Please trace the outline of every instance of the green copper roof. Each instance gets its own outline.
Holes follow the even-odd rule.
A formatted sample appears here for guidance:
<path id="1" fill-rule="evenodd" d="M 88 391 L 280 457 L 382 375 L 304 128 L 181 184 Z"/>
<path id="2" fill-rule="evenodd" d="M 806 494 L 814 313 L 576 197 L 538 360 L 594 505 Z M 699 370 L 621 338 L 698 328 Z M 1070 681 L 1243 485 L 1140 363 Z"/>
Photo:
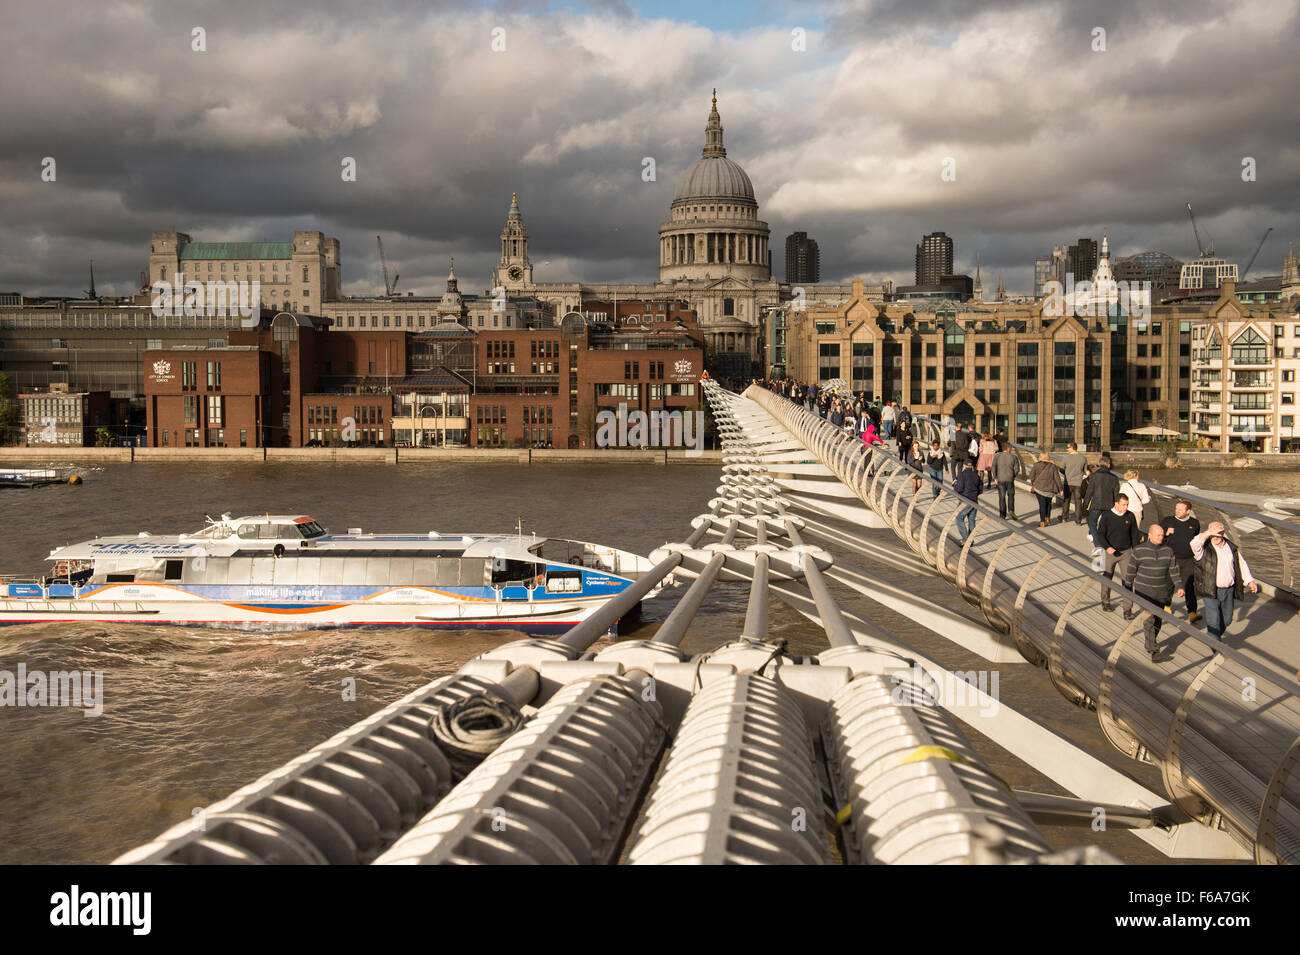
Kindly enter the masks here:
<path id="1" fill-rule="evenodd" d="M 293 242 L 191 242 L 180 245 L 178 258 L 182 260 L 223 260 L 292 259 Z"/>

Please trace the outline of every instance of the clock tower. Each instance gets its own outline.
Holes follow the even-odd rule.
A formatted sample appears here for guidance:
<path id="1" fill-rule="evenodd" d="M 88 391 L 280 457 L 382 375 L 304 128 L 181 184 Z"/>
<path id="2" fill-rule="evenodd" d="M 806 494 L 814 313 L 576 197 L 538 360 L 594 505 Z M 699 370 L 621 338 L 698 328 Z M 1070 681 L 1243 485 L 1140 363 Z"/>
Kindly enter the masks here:
<path id="1" fill-rule="evenodd" d="M 492 276 L 492 288 L 502 287 L 509 291 L 515 291 L 533 284 L 532 266 L 528 256 L 528 236 L 517 201 L 517 193 L 513 193 L 506 224 L 501 233 L 501 251 L 500 260 Z"/>

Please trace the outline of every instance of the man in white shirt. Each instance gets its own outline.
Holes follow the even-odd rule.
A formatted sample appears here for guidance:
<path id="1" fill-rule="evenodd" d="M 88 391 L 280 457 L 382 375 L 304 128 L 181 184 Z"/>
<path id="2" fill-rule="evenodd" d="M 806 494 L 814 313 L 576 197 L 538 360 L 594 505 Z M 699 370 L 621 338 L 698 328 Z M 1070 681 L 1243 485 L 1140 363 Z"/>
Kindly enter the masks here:
<path id="1" fill-rule="evenodd" d="M 1224 537 L 1225 528 L 1222 522 L 1211 522 L 1206 530 L 1191 539 L 1190 546 L 1195 561 L 1194 580 L 1197 595 L 1201 598 L 1208 632 L 1219 640 L 1232 621 L 1235 600 L 1244 596 L 1244 589 L 1249 588 L 1252 593 L 1258 593 L 1258 586 L 1238 548 Z"/>

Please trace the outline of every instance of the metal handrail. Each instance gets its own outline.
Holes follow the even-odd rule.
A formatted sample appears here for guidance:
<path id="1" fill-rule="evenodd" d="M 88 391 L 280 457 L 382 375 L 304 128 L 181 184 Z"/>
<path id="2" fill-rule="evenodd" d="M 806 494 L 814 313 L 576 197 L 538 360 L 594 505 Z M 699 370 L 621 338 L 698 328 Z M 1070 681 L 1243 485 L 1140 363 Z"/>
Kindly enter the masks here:
<path id="1" fill-rule="evenodd" d="M 1038 627 L 1025 638 L 1038 657 L 1045 657 L 1052 682 L 1064 696 L 1084 706 L 1093 700 L 1103 733 L 1116 747 L 1137 759 L 1148 753 L 1160 768 L 1167 792 L 1178 805 L 1211 826 L 1218 820 L 1252 843 L 1257 861 L 1297 860 L 1295 774 L 1300 746 L 1295 730 L 1300 686 L 1293 678 L 1207 637 L 1087 566 L 1045 535 L 993 517 L 988 506 L 963 499 L 925 474 L 906 466 L 887 450 L 867 449 L 828 422 L 762 388 L 754 387 L 744 393 L 782 425 L 874 511 L 886 518 L 900 537 L 949 576 L 955 564 L 942 548 L 956 511 L 950 512 L 934 552 L 923 533 L 929 516 L 922 518 L 919 544 L 916 537 L 914 506 L 899 515 L 904 486 L 914 477 L 982 511 L 1010 534 L 995 551 L 981 552 L 983 585 L 967 576 L 968 557 L 978 532 L 969 536 L 956 559 L 956 584 L 961 591 L 980 593 L 980 605 L 995 628 L 1009 627 L 1018 648 L 1034 661 L 1021 642 L 1022 608 L 1034 577 L 1047 562 L 1064 560 L 1072 575 L 1061 583 L 1074 589 L 1062 610 L 1051 601 L 1031 598 L 1039 614 L 1046 612 L 1051 631 Z M 1138 674 L 1126 673 L 1127 684 L 1138 692 L 1118 709 L 1114 688 L 1120 657 L 1141 623 L 1090 619 L 1086 626 L 1070 619 L 1096 581 L 1174 627 L 1178 644 L 1191 637 L 1210 652 L 1190 666 L 1179 665 L 1164 675 L 1172 689 L 1181 690 L 1176 707 L 1144 689 Z M 1264 732 L 1263 738 L 1241 736 L 1256 696 L 1225 694 L 1221 685 L 1209 700 L 1200 698 L 1201 691 L 1227 663 L 1260 677 L 1258 704 L 1287 721 Z M 988 591 L 994 578 L 1016 589 L 1016 580 L 995 570 L 1010 541 L 1028 542 L 1041 556 L 1019 584 L 1014 611 L 1008 608 L 1009 591 L 994 600 Z M 1193 734 L 1211 747 L 1190 751 Z M 1206 716 L 1216 720 L 1217 731 L 1207 734 Z M 866 488 L 866 464 L 878 471 Z M 1288 821 L 1283 831 L 1278 826 L 1284 803 Z M 1153 709 L 1154 722 L 1140 712 Z M 1093 663 L 1105 662 L 1098 674 Z"/>
<path id="2" fill-rule="evenodd" d="M 879 455 L 892 467 L 905 473 L 908 479 L 919 478 L 931 487 L 938 485 L 942 494 L 952 495 L 965 505 L 973 506 L 982 514 L 997 521 L 1001 528 L 1030 541 L 1036 546 L 1073 565 L 1075 569 L 1101 583 L 1108 589 L 1121 592 L 1124 600 L 1131 600 L 1148 611 L 1157 614 L 1166 626 L 1171 626 L 1205 646 L 1210 652 L 1219 653 L 1293 694 L 1300 697 L 1300 684 L 1292 674 L 1252 659 L 1212 637 L 1184 620 L 1171 615 L 1113 579 L 1093 569 L 1084 556 L 1068 549 L 1038 529 L 1009 522 L 1001 517 L 995 506 L 978 501 L 973 502 L 957 494 L 953 488 L 929 477 L 924 468 L 920 471 L 914 470 L 888 449 L 873 445 L 870 450 L 873 456 Z M 758 391 L 789 403 L 796 411 L 817 421 L 837 435 L 840 442 L 865 448 L 863 442 L 825 420 L 807 411 L 803 406 L 759 387 Z M 874 473 L 881 465 L 872 463 L 866 473 Z M 964 546 L 969 546 L 973 533 Z"/>
<path id="3" fill-rule="evenodd" d="M 1300 525 L 1218 501 L 1183 489 L 1143 480 L 1144 487 L 1176 499 L 1183 499 L 1213 508 L 1219 512 L 1257 521 L 1271 530 L 1282 554 L 1284 582 L 1273 580 L 1266 576 L 1255 574 L 1256 578 L 1274 588 L 1300 597 L 1300 591 L 1296 591 L 1294 575 L 1289 555 L 1277 535 L 1278 530 L 1300 535 Z M 1007 440 L 1008 446 L 1034 457 L 1046 452 L 1054 461 L 1063 460 L 1064 454 Z M 928 416 L 914 415 L 912 420 L 925 424 L 937 435 L 942 435 L 944 424 Z M 1235 542 L 1239 547 L 1243 542 L 1238 534 Z"/>

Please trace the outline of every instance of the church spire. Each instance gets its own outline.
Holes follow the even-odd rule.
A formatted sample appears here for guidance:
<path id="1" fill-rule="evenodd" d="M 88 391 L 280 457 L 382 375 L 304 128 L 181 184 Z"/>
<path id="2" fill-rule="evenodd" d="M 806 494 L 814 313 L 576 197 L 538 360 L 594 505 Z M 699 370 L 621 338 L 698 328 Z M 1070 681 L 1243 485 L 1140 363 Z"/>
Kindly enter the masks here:
<path id="1" fill-rule="evenodd" d="M 723 129 L 717 108 L 716 87 L 713 91 L 712 106 L 706 127 L 706 142 L 702 153 L 702 157 L 726 157 L 726 151 L 723 141 Z"/>
<path id="2" fill-rule="evenodd" d="M 1003 281 L 1002 269 L 999 269 L 999 274 L 997 290 L 997 302 L 1004 302 L 1006 297 Z"/>
<path id="3" fill-rule="evenodd" d="M 93 269 L 93 259 L 91 259 L 89 266 L 89 288 L 87 292 L 87 298 L 93 299 L 98 297 L 96 292 Z"/>
<path id="4" fill-rule="evenodd" d="M 976 273 L 973 286 L 972 295 L 973 299 L 978 302 L 982 302 L 982 290 L 980 266 L 980 254 L 977 250 L 977 264 Z"/>

